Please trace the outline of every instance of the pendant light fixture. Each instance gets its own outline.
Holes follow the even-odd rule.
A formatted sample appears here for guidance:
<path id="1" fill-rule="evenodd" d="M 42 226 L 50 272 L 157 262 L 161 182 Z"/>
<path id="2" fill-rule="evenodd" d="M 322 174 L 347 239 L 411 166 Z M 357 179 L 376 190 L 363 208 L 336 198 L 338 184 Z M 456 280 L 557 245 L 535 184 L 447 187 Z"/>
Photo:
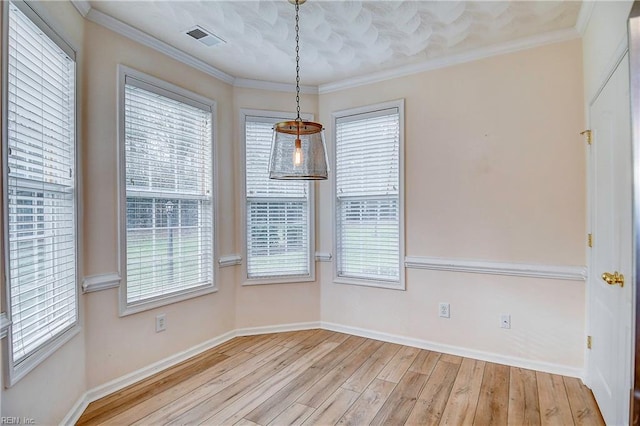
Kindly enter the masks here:
<path id="1" fill-rule="evenodd" d="M 307 0 L 288 0 L 295 5 L 296 57 L 296 94 L 297 116 L 296 120 L 279 122 L 274 125 L 270 160 L 269 165 L 269 175 L 270 179 L 293 180 L 325 180 L 328 176 L 328 163 L 323 128 L 322 124 L 302 120 L 300 116 L 300 78 L 299 73 L 300 69 L 299 42 L 299 6 Z"/>

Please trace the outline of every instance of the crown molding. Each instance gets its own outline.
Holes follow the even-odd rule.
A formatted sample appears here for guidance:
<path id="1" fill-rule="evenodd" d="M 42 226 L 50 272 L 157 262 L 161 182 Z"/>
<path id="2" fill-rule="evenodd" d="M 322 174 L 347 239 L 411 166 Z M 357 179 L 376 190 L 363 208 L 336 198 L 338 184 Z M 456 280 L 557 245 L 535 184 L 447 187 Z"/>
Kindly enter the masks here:
<path id="1" fill-rule="evenodd" d="M 366 75 L 325 84 L 319 85 L 319 94 L 323 94 L 370 84 L 451 66 L 496 56 L 529 49 L 545 45 L 579 38 L 580 34 L 575 28 L 563 29 L 534 36 L 477 49 L 460 54 L 404 66 L 389 70 L 382 71 Z"/>
<path id="2" fill-rule="evenodd" d="M 294 84 L 271 82 L 267 81 L 239 78 L 235 78 L 233 85 L 235 87 L 284 92 L 292 93 L 296 93 L 296 87 Z M 302 85 L 300 87 L 300 93 L 305 94 L 318 95 L 318 86 Z"/>
<path id="3" fill-rule="evenodd" d="M 82 17 L 86 17 L 87 15 L 90 11 L 92 9 L 90 4 L 89 1 L 85 0 L 69 0 L 72 4 L 80 14 Z"/>
<path id="4" fill-rule="evenodd" d="M 82 16 L 91 21 L 132 40 L 154 49 L 174 59 L 199 70 L 209 75 L 235 87 L 292 93 L 296 93 L 296 86 L 292 84 L 258 80 L 234 77 L 199 59 L 127 24 L 109 15 L 92 8 L 89 2 L 85 0 L 71 0 L 72 4 Z M 299 87 L 301 94 L 318 95 L 318 86 L 303 85 Z"/>
<path id="5" fill-rule="evenodd" d="M 306 85 L 300 88 L 302 94 L 323 94 L 370 84 L 455 65 L 559 42 L 567 41 L 581 37 L 591 16 L 594 6 L 594 0 L 585 0 L 581 7 L 577 22 L 575 27 L 551 32 L 477 49 L 459 54 L 404 66 L 316 86 Z M 199 59 L 127 24 L 111 16 L 92 8 L 87 0 L 70 0 L 74 6 L 82 16 L 89 20 L 128 38 L 158 51 L 176 60 L 194 68 L 235 87 L 284 92 L 295 92 L 295 86 L 291 84 L 234 77 Z"/>
<path id="6" fill-rule="evenodd" d="M 95 9 L 91 8 L 87 13 L 86 18 L 93 22 L 113 31 L 132 40 L 158 51 L 176 60 L 214 77 L 232 86 L 236 78 L 168 44 L 157 39 L 156 38 Z"/>
<path id="7" fill-rule="evenodd" d="M 576 31 L 582 36 L 583 36 L 585 32 L 591 18 L 594 8 L 595 4 L 595 0 L 583 0 L 579 13 L 575 27 Z"/>

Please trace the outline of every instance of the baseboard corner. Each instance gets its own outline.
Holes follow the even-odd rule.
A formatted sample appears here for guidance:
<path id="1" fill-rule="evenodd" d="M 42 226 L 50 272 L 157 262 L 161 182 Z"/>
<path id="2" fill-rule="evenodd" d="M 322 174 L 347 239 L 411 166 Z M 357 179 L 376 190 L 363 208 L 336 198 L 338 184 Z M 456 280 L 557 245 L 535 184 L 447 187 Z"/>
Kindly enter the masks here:
<path id="1" fill-rule="evenodd" d="M 585 373 L 584 368 L 572 367 L 570 366 L 500 354 L 450 345 L 399 335 L 328 322 L 320 322 L 323 329 L 355 335 L 362 337 L 424 349 L 469 358 L 521 368 L 583 379 Z"/>
<path id="2" fill-rule="evenodd" d="M 75 425 L 78 421 L 88 406 L 90 402 L 88 398 L 88 392 L 84 392 L 69 411 L 59 424 L 60 426 Z"/>

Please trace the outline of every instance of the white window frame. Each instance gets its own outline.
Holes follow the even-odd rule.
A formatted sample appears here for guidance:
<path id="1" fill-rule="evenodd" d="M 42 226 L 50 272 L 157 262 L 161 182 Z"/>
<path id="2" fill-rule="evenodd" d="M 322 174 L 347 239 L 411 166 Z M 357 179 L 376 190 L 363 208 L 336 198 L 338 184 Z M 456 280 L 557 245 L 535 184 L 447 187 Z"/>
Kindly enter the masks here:
<path id="1" fill-rule="evenodd" d="M 396 290 L 406 290 L 405 252 L 405 202 L 404 179 L 404 99 L 392 101 L 337 111 L 332 114 L 332 122 L 333 128 L 332 137 L 333 143 L 331 148 L 333 163 L 337 169 L 337 120 L 346 117 L 364 114 L 369 114 L 386 109 L 397 108 L 399 116 L 399 233 L 399 251 L 398 256 L 399 278 L 398 282 L 339 276 L 338 271 L 338 248 L 337 189 L 336 173 L 331 175 L 332 187 L 333 247 L 334 256 L 333 279 L 334 283 L 391 289 Z"/>
<path id="2" fill-rule="evenodd" d="M 242 205 L 242 240 L 244 257 L 243 268 L 243 286 L 273 284 L 293 283 L 310 282 L 315 281 L 315 186 L 313 181 L 307 181 L 308 189 L 308 204 L 307 208 L 308 234 L 308 266 L 309 274 L 305 275 L 275 277 L 271 278 L 249 278 L 248 273 L 248 250 L 247 227 L 248 214 L 247 209 L 246 172 L 246 122 L 248 117 L 258 117 L 278 121 L 295 119 L 296 115 L 292 112 L 270 111 L 240 108 L 240 120 L 241 148 L 240 159 L 241 163 Z M 313 114 L 301 113 L 301 118 L 306 121 L 313 121 Z"/>
<path id="3" fill-rule="evenodd" d="M 217 285 L 218 265 L 215 259 L 218 253 L 217 234 L 217 206 L 218 183 L 216 162 L 217 158 L 216 138 L 217 124 L 216 113 L 217 109 L 215 101 L 129 67 L 119 64 L 118 69 L 118 156 L 117 160 L 119 193 L 118 200 L 118 221 L 119 273 L 122 278 L 119 290 L 119 316 L 125 316 L 190 299 L 218 291 Z M 212 282 L 205 286 L 179 291 L 169 295 L 131 304 L 127 304 L 127 269 L 126 224 L 126 183 L 125 146 L 125 85 L 127 77 L 133 78 L 144 83 L 158 93 L 170 98 L 187 103 L 197 103 L 211 108 L 212 120 L 211 130 L 212 150 L 212 218 L 213 222 L 212 227 L 213 236 L 212 241 L 212 269 L 213 273 Z"/>
<path id="4" fill-rule="evenodd" d="M 61 49 L 74 61 L 74 90 L 75 94 L 74 105 L 74 169 L 74 199 L 75 203 L 74 216 L 74 224 L 76 240 L 75 267 L 76 282 L 75 289 L 75 303 L 76 315 L 75 322 L 64 331 L 51 339 L 37 349 L 16 365 L 13 358 L 11 317 L 11 295 L 9 271 L 9 258 L 8 189 L 8 183 L 4 176 L 8 167 L 8 160 L 7 155 L 2 155 L 3 177 L 2 215 L 4 236 L 2 250 L 3 254 L 5 282 L 2 288 L 2 306 L 6 313 L 8 325 L 6 331 L 3 347 L 5 386 L 10 387 L 14 385 L 31 371 L 79 333 L 81 329 L 80 324 L 81 312 L 79 304 L 79 298 L 81 262 L 81 233 L 78 225 L 80 208 L 79 187 L 80 181 L 77 176 L 81 173 L 80 161 L 80 149 L 78 141 L 78 103 L 80 99 L 78 83 L 77 49 L 65 39 L 54 25 L 43 18 L 33 6 L 23 1 L 16 1 L 12 3 L 23 13 Z M 3 153 L 8 153 L 8 46 L 9 24 L 9 1 L 4 1 L 2 5 L 2 147 Z"/>

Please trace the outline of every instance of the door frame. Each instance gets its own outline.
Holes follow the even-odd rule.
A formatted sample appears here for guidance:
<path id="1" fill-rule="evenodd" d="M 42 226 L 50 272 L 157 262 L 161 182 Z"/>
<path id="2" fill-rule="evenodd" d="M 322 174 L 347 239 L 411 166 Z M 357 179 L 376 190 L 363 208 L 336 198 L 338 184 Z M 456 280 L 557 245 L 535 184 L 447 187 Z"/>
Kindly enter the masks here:
<path id="1" fill-rule="evenodd" d="M 640 308 L 640 294 L 637 290 L 640 283 L 640 145 L 640 1 L 634 1 L 628 22 L 628 37 L 630 74 L 630 84 L 632 155 L 632 206 L 633 216 L 632 220 L 633 238 L 633 276 L 630 282 L 633 286 L 634 310 L 632 314 L 632 334 L 635 340 L 632 345 L 633 351 L 633 364 L 631 368 L 633 380 L 633 387 L 630 404 L 630 423 L 634 425 L 640 425 L 640 328 L 637 324 L 638 318 L 637 313 Z"/>
<path id="2" fill-rule="evenodd" d="M 630 423 L 640 426 L 640 327 L 636 326 L 636 313 L 640 308 L 640 294 L 635 290 L 640 283 L 640 172 L 636 173 L 635 170 L 640 171 L 640 0 L 635 0 L 628 22 L 628 32 L 619 43 L 600 85 L 595 93 L 585 106 L 585 115 L 590 129 L 592 123 L 591 116 L 591 108 L 596 101 L 627 53 L 629 54 L 630 74 L 631 128 L 631 140 L 633 164 L 630 163 L 633 178 L 632 187 L 632 206 L 633 216 L 632 220 L 633 236 L 632 271 L 634 276 L 628 281 L 632 288 L 630 316 L 631 320 L 630 339 L 627 343 L 630 349 L 628 370 L 630 374 L 628 379 L 630 395 L 628 419 Z M 587 145 L 586 153 L 587 171 L 587 233 L 593 233 L 594 205 L 593 193 L 595 186 L 595 180 L 593 164 L 594 159 L 591 150 L 591 145 Z M 593 293 L 591 287 L 592 274 L 599 274 L 593 268 L 593 249 L 585 244 L 588 275 L 586 283 L 586 309 L 585 334 L 584 338 L 586 343 L 592 329 L 592 316 L 591 312 Z M 593 378 L 590 368 L 590 358 L 591 352 L 585 344 L 585 365 L 583 381 L 587 386 L 591 388 Z M 636 39 L 632 42 L 630 21 L 638 17 L 638 27 Z M 637 70 L 637 77 L 634 82 L 633 69 Z M 634 121 L 634 115 L 639 117 Z M 636 52 L 632 54 L 634 47 Z M 620 360 L 611 360 L 615 362 Z"/>

